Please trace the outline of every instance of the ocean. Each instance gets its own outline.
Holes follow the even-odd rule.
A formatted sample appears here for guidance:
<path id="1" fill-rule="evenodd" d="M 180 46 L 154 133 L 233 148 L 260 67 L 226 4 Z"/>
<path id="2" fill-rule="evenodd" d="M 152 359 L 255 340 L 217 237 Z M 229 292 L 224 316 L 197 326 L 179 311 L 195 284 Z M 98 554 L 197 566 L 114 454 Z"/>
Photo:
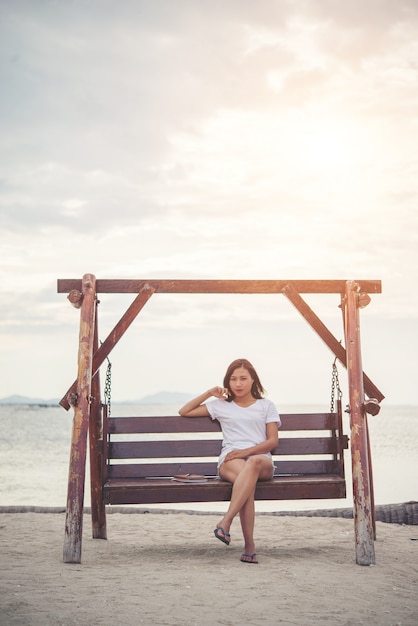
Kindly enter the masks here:
<path id="1" fill-rule="evenodd" d="M 72 410 L 66 411 L 58 406 L 12 405 L 1 405 L 0 410 L 1 435 L 0 442 L 0 506 L 62 507 L 66 506 L 69 456 L 73 414 Z M 418 406 L 385 406 L 383 401 L 379 415 L 368 417 L 372 451 L 375 499 L 376 505 L 400 503 L 418 499 Z M 321 500 L 256 502 L 257 511 L 307 510 L 311 509 L 352 507 L 351 457 L 348 449 L 345 457 L 347 480 L 347 498 L 338 500 Z M 112 408 L 112 416 L 176 414 L 178 407 L 153 405 L 115 404 Z M 187 503 L 183 505 L 155 505 L 149 508 L 190 510 L 219 512 L 225 510 L 227 503 Z M 287 406 L 281 407 L 282 413 L 328 411 L 328 407 Z M 85 498 L 85 506 L 90 504 L 90 489 L 87 471 Z M 348 415 L 344 415 L 345 433 L 349 434 Z"/>

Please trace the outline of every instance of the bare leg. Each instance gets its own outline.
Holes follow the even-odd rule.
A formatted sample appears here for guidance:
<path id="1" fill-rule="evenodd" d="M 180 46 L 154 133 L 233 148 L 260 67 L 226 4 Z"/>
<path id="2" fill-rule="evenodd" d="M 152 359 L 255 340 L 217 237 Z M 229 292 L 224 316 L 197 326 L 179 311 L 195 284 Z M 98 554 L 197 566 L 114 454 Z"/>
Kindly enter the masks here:
<path id="1" fill-rule="evenodd" d="M 240 511 L 240 519 L 242 531 L 244 539 L 244 552 L 247 554 L 253 554 L 256 552 L 253 532 L 254 534 L 255 510 L 254 497 L 250 497 L 243 506 Z"/>
<path id="2" fill-rule="evenodd" d="M 229 533 L 230 527 L 235 516 L 243 509 L 241 521 L 246 544 L 253 545 L 254 512 L 254 495 L 256 484 L 259 479 L 270 479 L 272 472 L 272 468 L 271 461 L 268 457 L 260 455 L 250 457 L 247 461 L 239 459 L 222 464 L 220 470 L 220 474 L 223 479 L 233 483 L 232 495 L 228 510 L 218 525 L 218 527 L 222 527 L 226 533 Z"/>

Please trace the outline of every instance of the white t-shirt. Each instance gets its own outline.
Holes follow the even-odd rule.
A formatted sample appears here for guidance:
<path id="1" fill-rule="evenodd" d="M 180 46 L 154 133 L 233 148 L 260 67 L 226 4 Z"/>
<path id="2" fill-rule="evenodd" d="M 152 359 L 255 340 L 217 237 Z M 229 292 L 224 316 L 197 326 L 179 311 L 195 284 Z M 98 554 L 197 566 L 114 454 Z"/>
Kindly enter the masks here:
<path id="1" fill-rule="evenodd" d="M 221 425 L 223 437 L 223 442 L 218 464 L 219 467 L 228 453 L 233 450 L 248 448 L 260 444 L 266 440 L 266 423 L 276 422 L 279 429 L 281 422 L 280 417 L 274 404 L 271 400 L 264 398 L 258 399 L 254 403 L 248 407 L 241 407 L 233 401 L 229 402 L 223 399 L 216 399 L 206 403 L 207 409 L 212 419 L 217 419 Z M 266 454 L 271 457 L 270 453 Z"/>

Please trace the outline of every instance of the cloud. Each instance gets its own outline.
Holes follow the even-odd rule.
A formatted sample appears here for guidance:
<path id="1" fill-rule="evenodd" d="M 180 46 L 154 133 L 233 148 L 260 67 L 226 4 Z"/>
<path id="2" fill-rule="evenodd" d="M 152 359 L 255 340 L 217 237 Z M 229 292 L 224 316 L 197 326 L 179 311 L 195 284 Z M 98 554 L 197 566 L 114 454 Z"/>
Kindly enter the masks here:
<path id="1" fill-rule="evenodd" d="M 375 297 L 366 314 L 374 319 L 416 319 L 418 300 L 412 289 L 417 271 L 417 160 L 415 144 L 418 10 L 415 1 L 339 2 L 325 0 L 276 2 L 167 0 L 87 3 L 45 2 L 2 2 L 0 9 L 1 80 L 4 87 L 0 107 L 2 150 L 0 164 L 1 327 L 8 389 L 13 394 L 29 372 L 38 388 L 62 378 L 59 368 L 74 368 L 78 318 L 61 293 L 56 295 L 56 277 L 79 277 L 90 271 L 103 278 L 155 277 L 212 278 L 383 278 L 383 296 Z M 277 305 L 208 296 L 194 299 L 169 297 L 150 302 L 137 327 L 170 344 L 170 331 L 177 332 L 172 350 L 184 349 L 176 386 L 203 334 L 206 360 L 235 358 L 240 343 L 262 359 L 248 326 L 256 319 L 269 331 L 277 318 L 287 323 L 296 316 L 287 303 Z M 119 318 L 132 298 L 105 296 L 99 311 L 104 334 Z M 333 319 L 335 303 L 315 298 L 311 301 L 316 312 Z M 222 351 L 212 353 L 216 332 L 211 329 L 222 328 Z M 153 342 L 141 335 L 150 352 Z M 229 332 L 231 351 L 224 350 Z M 270 343 L 266 332 L 261 346 Z"/>
<path id="2" fill-rule="evenodd" d="M 183 1 L 174 12 L 167 3 L 127 3 L 120 13 L 110 3 L 98 18 L 93 2 L 90 10 L 64 3 L 44 4 L 41 11 L 23 3 L 24 10 L 4 11 L 10 34 L 4 40 L 9 101 L 3 119 L 9 120 L 4 133 L 8 158 L 4 165 L 6 227 L 62 222 L 66 228 L 77 229 L 124 221 L 129 224 L 151 213 L 161 216 L 167 214 L 166 196 L 177 187 L 171 186 L 194 168 L 195 182 L 182 197 L 191 212 L 196 210 L 195 186 L 204 193 L 219 186 L 219 195 L 237 193 L 233 183 L 248 177 L 254 194 L 260 178 L 277 177 L 283 167 L 298 177 L 299 169 L 289 157 L 297 160 L 300 132 L 308 132 L 306 117 L 313 127 L 319 120 L 314 108 L 320 106 L 322 118 L 335 115 L 335 107 L 348 125 L 353 106 L 376 115 L 376 102 L 366 84 L 372 80 L 376 98 L 400 105 L 398 91 L 403 74 L 397 72 L 397 62 L 411 78 L 416 75 L 413 38 L 406 21 L 415 15 L 413 3 L 383 4 L 367 10 L 357 2 L 348 9 L 341 3 L 331 3 L 325 12 L 322 3 L 265 3 L 263 11 L 249 3 L 227 3 L 196 6 Z M 249 147 L 265 144 L 270 125 L 277 152 L 269 153 L 270 169 L 257 152 L 248 159 Z M 226 131 L 228 164 L 210 149 L 213 134 Z M 191 160 L 179 156 L 178 143 L 182 135 L 201 147 L 189 149 Z M 334 40 L 353 41 L 362 61 L 361 66 L 352 63 L 353 53 Z M 246 140 L 234 155 L 229 145 L 232 130 Z M 212 197 L 205 207 L 215 212 L 219 200 Z M 370 51 L 358 46 L 359 32 L 370 47 Z M 409 107 L 417 106 L 407 83 Z M 292 178 L 284 177 L 286 187 L 296 186 Z M 214 170 L 208 179 L 207 160 Z M 378 114 L 384 117 L 385 107 L 380 104 Z M 182 199 L 173 193 L 172 202 L 179 203 Z M 77 201 L 79 211 L 67 209 Z M 280 127 L 291 125 L 285 135 Z M 318 131 L 325 132 L 323 118 Z M 160 193 L 165 202 L 155 202 Z M 378 20 L 367 19 L 368 12 Z M 189 174 L 185 183 L 193 183 Z"/>

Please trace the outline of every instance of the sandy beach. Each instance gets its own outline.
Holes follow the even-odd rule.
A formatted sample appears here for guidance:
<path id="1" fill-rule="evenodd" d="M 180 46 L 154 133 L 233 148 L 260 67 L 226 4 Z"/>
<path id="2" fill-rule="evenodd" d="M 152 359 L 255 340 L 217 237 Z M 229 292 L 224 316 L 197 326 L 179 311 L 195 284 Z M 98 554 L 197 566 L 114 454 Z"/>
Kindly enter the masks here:
<path id="1" fill-rule="evenodd" d="M 377 522 L 376 565 L 364 568 L 355 564 L 353 523 L 352 519 L 256 515 L 256 535 L 259 565 L 241 564 L 242 540 L 238 520 L 232 526 L 232 543 L 228 548 L 214 537 L 213 530 L 220 516 L 211 514 L 165 513 L 132 514 L 116 513 L 107 516 L 108 540 L 91 540 L 90 516 L 84 515 L 82 564 L 64 564 L 62 560 L 65 514 L 61 513 L 36 513 L 0 514 L 1 562 L 0 585 L 0 623 L 5 626 L 146 625 L 210 626 L 221 625 L 311 625 L 327 623 L 334 625 L 416 626 L 418 622 L 418 527 Z"/>

